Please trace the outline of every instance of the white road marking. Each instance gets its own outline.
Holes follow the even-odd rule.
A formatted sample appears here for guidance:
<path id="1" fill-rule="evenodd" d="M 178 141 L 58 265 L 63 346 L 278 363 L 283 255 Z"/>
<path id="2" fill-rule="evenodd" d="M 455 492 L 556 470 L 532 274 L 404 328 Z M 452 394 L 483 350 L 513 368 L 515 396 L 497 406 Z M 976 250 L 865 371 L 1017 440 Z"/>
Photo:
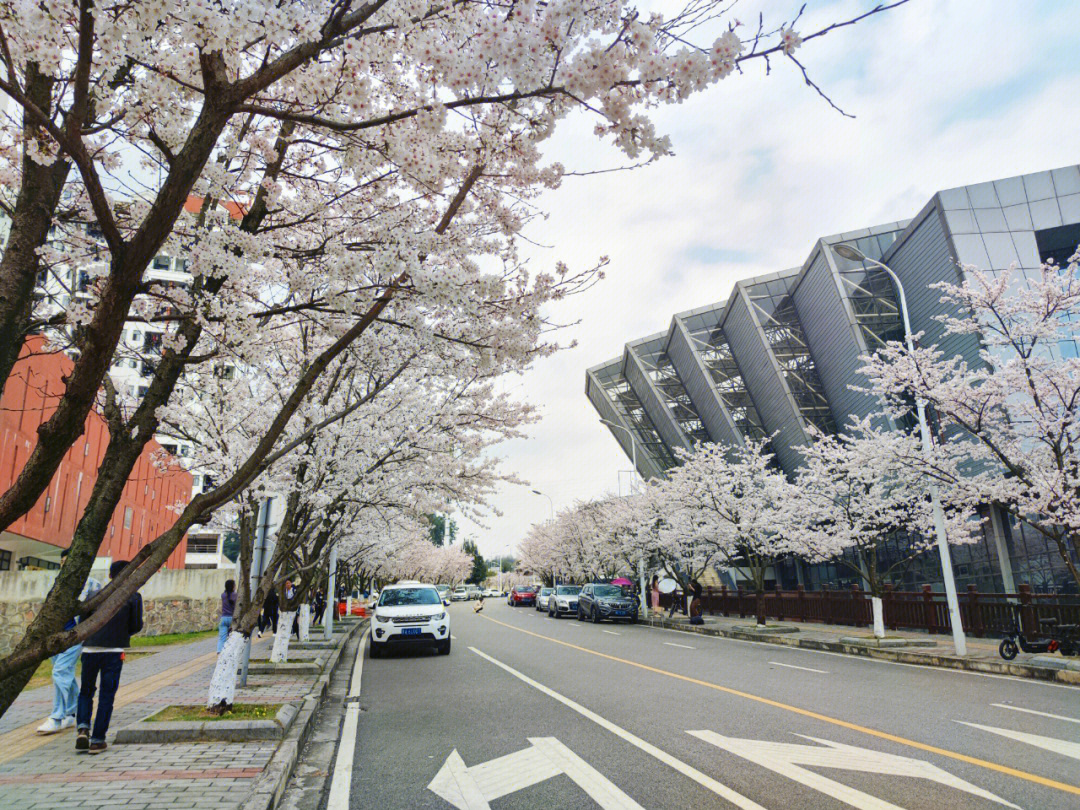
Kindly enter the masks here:
<path id="1" fill-rule="evenodd" d="M 351 786 L 360 707 L 358 701 L 354 700 L 346 704 L 346 711 L 340 738 L 340 743 L 334 763 L 334 768 L 327 801 L 327 810 L 349 810 Z M 365 629 L 360 639 L 355 658 L 348 696 L 355 699 L 360 696 L 364 655 L 369 629 Z"/>
<path id="2" fill-rule="evenodd" d="M 455 748 L 427 788 L 460 810 L 490 810 L 489 802 L 564 773 L 604 810 L 644 810 L 641 806 L 557 739 L 553 737 L 528 739 L 532 747 L 467 768 Z"/>
<path id="3" fill-rule="evenodd" d="M 897 806 L 800 766 L 837 769 L 895 776 L 905 776 L 926 779 L 1019 810 L 1017 806 L 991 793 L 948 773 L 928 762 L 803 735 L 796 735 L 820 744 L 808 745 L 725 737 L 713 731 L 687 731 L 691 735 L 861 810 L 902 810 Z"/>
<path id="4" fill-rule="evenodd" d="M 805 671 L 808 671 L 821 674 L 828 674 L 827 671 L 783 663 L 780 662 L 770 661 L 767 663 L 774 665 L 789 668 Z"/>
<path id="5" fill-rule="evenodd" d="M 456 640 L 458 638 L 453 634 L 452 633 L 450 637 L 452 640 Z"/>
<path id="6" fill-rule="evenodd" d="M 629 743 L 743 810 L 765 810 L 762 806 L 735 791 L 603 717 L 474 647 L 468 647 L 471 651 L 502 669 L 520 680 L 561 703 Z"/>
<path id="7" fill-rule="evenodd" d="M 665 645 L 687 649 L 692 649 L 690 650 L 697 649 L 692 646 L 675 643 L 667 642 L 663 642 Z"/>
<path id="8" fill-rule="evenodd" d="M 961 724 L 1002 736 L 1068 757 L 1080 760 L 1080 742 L 1074 742 L 1022 732 L 988 726 L 962 721 L 954 721 Z"/>
<path id="9" fill-rule="evenodd" d="M 602 630 L 603 633 L 612 635 L 616 636 L 620 636 L 621 634 L 617 632 L 613 631 L 606 630 Z"/>
<path id="10" fill-rule="evenodd" d="M 1012 705 L 999 703 L 990 704 L 995 707 L 1018 711 L 1064 721 L 1076 723 L 1080 723 L 1080 719 L 1067 717 L 1030 709 L 1020 707 Z"/>

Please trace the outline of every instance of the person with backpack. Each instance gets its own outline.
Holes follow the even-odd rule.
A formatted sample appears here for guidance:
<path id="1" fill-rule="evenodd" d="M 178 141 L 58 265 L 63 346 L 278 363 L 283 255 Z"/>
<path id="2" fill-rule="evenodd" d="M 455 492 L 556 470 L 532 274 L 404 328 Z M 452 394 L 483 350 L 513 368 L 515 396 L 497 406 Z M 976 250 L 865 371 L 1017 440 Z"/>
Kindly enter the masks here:
<path id="1" fill-rule="evenodd" d="M 129 597 L 127 601 L 107 622 L 104 626 L 85 641 L 82 652 L 81 684 L 76 718 L 77 734 L 75 747 L 77 752 L 86 752 L 92 755 L 104 752 L 107 747 L 105 739 L 110 724 L 115 696 L 118 689 L 123 665 L 125 649 L 130 646 L 130 636 L 143 630 L 143 604 L 141 595 L 136 592 Z M 111 581 L 128 565 L 128 561 L 118 560 L 111 564 L 109 571 Z M 95 692 L 100 678 L 100 687 L 96 716 L 91 727 Z"/>
<path id="2" fill-rule="evenodd" d="M 259 618 L 259 625 L 257 638 L 261 638 L 264 631 L 269 628 L 274 635 L 277 631 L 279 614 L 279 599 L 276 587 L 271 587 L 263 604 L 263 609 Z"/>

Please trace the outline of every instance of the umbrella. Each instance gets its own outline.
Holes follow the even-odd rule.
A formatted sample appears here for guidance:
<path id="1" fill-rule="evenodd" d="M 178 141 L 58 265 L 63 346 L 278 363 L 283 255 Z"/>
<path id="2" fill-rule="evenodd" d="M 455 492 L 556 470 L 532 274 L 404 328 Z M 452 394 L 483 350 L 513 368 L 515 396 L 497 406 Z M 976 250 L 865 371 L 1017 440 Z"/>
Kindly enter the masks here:
<path id="1" fill-rule="evenodd" d="M 619 586 L 624 586 L 631 587 L 632 583 L 629 579 L 622 577 L 611 580 L 611 584 Z"/>

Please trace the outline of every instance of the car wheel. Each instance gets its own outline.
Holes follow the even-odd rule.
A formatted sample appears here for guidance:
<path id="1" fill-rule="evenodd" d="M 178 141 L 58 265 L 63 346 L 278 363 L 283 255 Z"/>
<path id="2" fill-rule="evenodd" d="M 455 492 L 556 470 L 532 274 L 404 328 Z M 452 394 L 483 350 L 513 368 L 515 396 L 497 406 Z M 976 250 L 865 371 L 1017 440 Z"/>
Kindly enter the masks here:
<path id="1" fill-rule="evenodd" d="M 601 622 L 601 617 L 598 609 L 594 607 L 592 612 L 591 619 L 594 624 L 597 624 Z"/>
<path id="2" fill-rule="evenodd" d="M 369 643 L 369 654 L 371 659 L 376 659 L 382 657 L 382 645 L 378 644 L 372 640 Z"/>
<path id="3" fill-rule="evenodd" d="M 452 639 L 448 638 L 443 641 L 439 643 L 437 648 L 438 654 L 443 655 L 449 655 L 451 648 L 451 640 Z"/>
<path id="4" fill-rule="evenodd" d="M 577 610 L 577 617 L 576 617 L 579 622 L 584 621 L 584 617 L 583 612 L 581 607 L 579 606 Z"/>

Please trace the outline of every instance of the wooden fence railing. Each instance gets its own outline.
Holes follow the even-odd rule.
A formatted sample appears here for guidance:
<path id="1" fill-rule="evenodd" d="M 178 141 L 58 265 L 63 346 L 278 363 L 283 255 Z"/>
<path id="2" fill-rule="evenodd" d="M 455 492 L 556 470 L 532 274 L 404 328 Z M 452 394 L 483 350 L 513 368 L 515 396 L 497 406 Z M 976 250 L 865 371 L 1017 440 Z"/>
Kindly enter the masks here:
<path id="1" fill-rule="evenodd" d="M 961 617 L 966 632 L 974 636 L 999 635 L 1013 624 L 1017 608 L 1026 634 L 1037 634 L 1040 618 L 1055 618 L 1061 623 L 1080 623 L 1080 597 L 1032 593 L 1029 585 L 1019 585 L 1019 593 L 979 593 L 973 585 L 959 594 Z M 872 625 L 871 603 L 868 594 L 859 588 L 805 591 L 801 586 L 795 590 L 770 590 L 765 593 L 766 616 L 771 619 L 856 626 Z M 928 584 L 919 591 L 896 591 L 887 585 L 883 600 L 885 625 L 890 629 L 914 629 L 934 633 L 950 633 L 951 625 L 944 593 L 932 591 Z M 757 600 L 754 591 L 742 588 L 733 590 L 724 586 L 720 588 L 706 588 L 702 600 L 704 614 L 754 618 Z M 667 611 L 673 598 L 681 599 L 681 592 L 660 596 L 661 606 Z"/>

